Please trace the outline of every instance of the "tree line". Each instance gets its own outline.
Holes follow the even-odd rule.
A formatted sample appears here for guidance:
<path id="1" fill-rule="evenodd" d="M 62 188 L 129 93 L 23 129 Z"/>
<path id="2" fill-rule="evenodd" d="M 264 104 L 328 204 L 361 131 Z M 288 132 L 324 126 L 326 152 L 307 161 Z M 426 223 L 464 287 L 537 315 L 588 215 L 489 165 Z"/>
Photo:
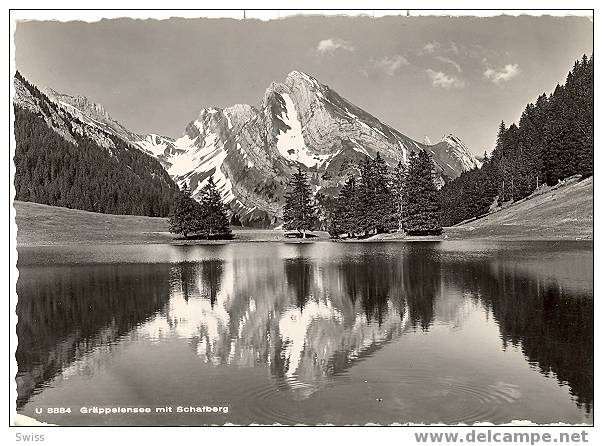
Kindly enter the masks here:
<path id="1" fill-rule="evenodd" d="M 526 197 L 543 184 L 553 185 L 575 174 L 585 179 L 593 174 L 594 77 L 594 59 L 585 55 L 576 62 L 568 74 L 564 85 L 557 85 L 553 93 L 549 95 L 543 94 L 533 103 L 528 104 L 522 114 L 518 126 L 514 123 L 507 127 L 504 121 L 500 124 L 495 148 L 489 157 L 485 153 L 482 167 L 465 172 L 457 178 L 443 186 L 440 192 L 442 212 L 442 223 L 447 226 L 485 214 L 493 207 L 499 206 L 506 202 L 519 200 Z"/>
<path id="2" fill-rule="evenodd" d="M 226 211 L 219 192 L 211 176 L 210 175 L 206 184 L 201 190 L 199 202 L 192 197 L 191 191 L 186 184 L 177 195 L 173 211 L 169 217 L 169 229 L 171 233 L 180 234 L 186 239 L 191 238 L 203 238 L 207 239 L 214 238 L 224 239 L 232 236 Z"/>
<path id="3" fill-rule="evenodd" d="M 103 132 L 104 136 L 112 140 L 115 146 L 109 150 L 96 144 L 93 140 L 74 131 L 69 132 L 78 145 L 69 142 L 48 126 L 43 116 L 15 105 L 15 180 L 16 200 L 26 201 L 102 213 L 155 216 L 168 216 L 178 188 L 158 161 L 111 134 Z M 17 73 L 16 78 L 30 91 L 45 116 L 58 112 L 58 106 L 49 100 L 46 96 Z M 75 117 L 69 114 L 69 120 L 85 125 Z"/>
<path id="4" fill-rule="evenodd" d="M 440 221 L 440 200 L 434 180 L 434 165 L 430 155 L 425 150 L 411 152 L 407 164 L 401 162 L 391 170 L 378 152 L 374 159 L 366 156 L 358 167 L 358 175 L 351 175 L 342 187 L 337 197 L 330 198 L 319 194 L 313 199 L 306 174 L 299 168 L 293 175 L 286 192 L 283 216 L 285 230 L 295 230 L 305 237 L 306 231 L 315 230 L 322 222 L 332 237 L 361 238 L 380 233 L 396 230 L 411 235 L 436 235 L 442 232 Z"/>

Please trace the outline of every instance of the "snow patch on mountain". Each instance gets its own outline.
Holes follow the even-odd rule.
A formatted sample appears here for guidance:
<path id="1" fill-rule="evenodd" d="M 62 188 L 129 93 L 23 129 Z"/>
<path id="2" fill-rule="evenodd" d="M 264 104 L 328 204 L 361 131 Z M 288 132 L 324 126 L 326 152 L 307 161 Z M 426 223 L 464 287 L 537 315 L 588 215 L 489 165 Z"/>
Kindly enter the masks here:
<path id="1" fill-rule="evenodd" d="M 232 122 L 229 114 L 225 111 L 224 114 L 227 120 L 229 130 L 233 128 Z"/>
<path id="2" fill-rule="evenodd" d="M 227 178 L 223 171 L 222 166 L 227 155 L 226 151 L 215 133 L 207 133 L 200 148 L 197 144 L 198 141 L 191 139 L 187 134 L 175 141 L 176 147 L 182 150 L 181 154 L 170 159 L 171 165 L 168 172 L 171 176 L 177 178 L 179 187 L 189 183 L 191 177 L 196 174 L 209 174 L 204 180 L 198 183 L 196 188 L 190 192 L 193 196 L 197 196 L 206 184 L 210 176 L 212 176 L 224 202 L 228 204 L 235 199 L 232 189 L 232 184 L 231 180 Z"/>
<path id="3" fill-rule="evenodd" d="M 175 141 L 175 145 L 183 150 L 182 154 L 176 157 L 170 158 L 171 165 L 167 172 L 173 177 L 181 177 L 191 173 L 193 169 L 198 168 L 203 158 L 199 152 L 201 152 L 203 148 L 192 149 L 195 141 L 187 135 L 185 135 Z"/>
<path id="4" fill-rule="evenodd" d="M 279 133 L 277 137 L 277 148 L 281 154 L 288 159 L 297 161 L 296 156 L 305 148 L 302 132 L 302 127 L 297 115 L 297 111 L 293 102 L 289 94 L 283 92 L 281 95 L 285 103 L 285 109 L 283 113 L 280 117 L 289 129 Z"/>
<path id="5" fill-rule="evenodd" d="M 226 156 L 226 152 L 222 151 L 219 156 L 216 157 L 215 160 L 216 169 L 214 175 L 212 175 L 214 182 L 217 188 L 221 195 L 222 199 L 225 204 L 228 204 L 234 200 L 236 200 L 232 190 L 232 183 L 230 179 L 226 177 L 222 169 L 223 162 Z M 202 188 L 207 184 L 209 177 L 202 181 L 196 193 L 199 193 Z"/>
<path id="6" fill-rule="evenodd" d="M 408 151 L 402 141 L 398 140 L 398 144 L 402 153 L 403 162 L 406 163 L 408 162 Z"/>
<path id="7" fill-rule="evenodd" d="M 136 142 L 139 147 L 144 151 L 149 153 L 156 157 L 160 156 L 164 154 L 167 148 L 173 145 L 173 141 L 167 138 L 160 135 L 154 134 L 148 134 L 141 137 L 141 139 Z"/>
<path id="8" fill-rule="evenodd" d="M 280 154 L 285 158 L 291 161 L 301 163 L 308 167 L 313 167 L 329 158 L 329 155 L 322 155 L 312 154 L 305 145 L 302 133 L 302 125 L 299 120 L 296 107 L 290 95 L 286 93 L 280 93 L 285 103 L 285 110 L 279 118 L 290 128 L 283 132 L 281 131 L 277 136 L 277 148 Z"/>
<path id="9" fill-rule="evenodd" d="M 363 146 L 359 144 L 357 140 L 353 138 L 349 138 L 351 139 L 349 140 L 353 142 L 355 146 L 352 148 L 355 150 L 371 158 L 372 158 L 367 151 Z"/>

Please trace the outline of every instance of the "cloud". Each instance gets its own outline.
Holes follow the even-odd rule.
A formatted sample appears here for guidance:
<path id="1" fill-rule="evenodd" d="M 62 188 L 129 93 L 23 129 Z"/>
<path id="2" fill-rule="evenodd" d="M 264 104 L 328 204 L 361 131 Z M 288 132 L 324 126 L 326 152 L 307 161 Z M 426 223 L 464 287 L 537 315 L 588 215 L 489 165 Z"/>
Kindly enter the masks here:
<path id="1" fill-rule="evenodd" d="M 423 51 L 429 54 L 433 54 L 435 51 L 440 49 L 441 48 L 441 44 L 437 41 L 431 41 L 433 42 L 429 42 L 423 47 Z"/>
<path id="2" fill-rule="evenodd" d="M 436 58 L 442 62 L 445 63 L 452 65 L 457 71 L 459 73 L 463 72 L 459 64 L 455 61 L 449 58 L 442 56 L 437 56 Z"/>
<path id="3" fill-rule="evenodd" d="M 404 56 L 400 55 L 395 55 L 391 57 L 384 57 L 375 62 L 375 68 L 384 72 L 388 76 L 393 76 L 397 70 L 401 67 L 409 64 L 408 60 Z"/>
<path id="4" fill-rule="evenodd" d="M 440 71 L 436 71 L 431 69 L 427 69 L 426 72 L 430 78 L 432 82 L 432 87 L 440 87 L 445 89 L 454 88 L 461 88 L 465 86 L 465 84 L 463 80 L 451 75 L 447 75 L 447 74 Z"/>
<path id="5" fill-rule="evenodd" d="M 329 38 L 320 41 L 317 46 L 316 51 L 322 55 L 335 52 L 337 50 L 343 50 L 351 52 L 355 51 L 354 47 L 351 43 L 341 39 L 337 39 Z"/>
<path id="6" fill-rule="evenodd" d="M 484 77 L 489 80 L 496 84 L 500 84 L 502 82 L 506 82 L 514 78 L 519 75 L 520 71 L 518 64 L 507 64 L 500 70 L 496 70 L 489 67 L 484 71 Z"/>
<path id="7" fill-rule="evenodd" d="M 496 51 L 477 44 L 469 44 L 467 45 L 459 44 L 453 41 L 445 42 L 434 41 L 425 44 L 425 45 L 417 50 L 417 54 L 420 56 L 424 56 L 431 55 L 435 57 L 440 56 L 447 56 L 457 61 L 459 57 L 464 58 L 482 59 L 485 57 L 489 59 L 498 58 L 502 56 Z"/>

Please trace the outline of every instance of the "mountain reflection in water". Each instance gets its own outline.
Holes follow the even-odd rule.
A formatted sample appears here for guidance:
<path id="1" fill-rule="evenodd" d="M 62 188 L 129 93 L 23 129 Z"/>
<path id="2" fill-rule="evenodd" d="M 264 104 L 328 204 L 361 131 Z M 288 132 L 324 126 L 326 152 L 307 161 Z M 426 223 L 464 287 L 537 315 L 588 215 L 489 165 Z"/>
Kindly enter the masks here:
<path id="1" fill-rule="evenodd" d="M 437 324 L 461 328 L 465 317 L 478 310 L 496 321 L 500 335 L 500 348 L 516 347 L 541 374 L 555 377 L 561 385 L 567 385 L 576 404 L 590 414 L 593 398 L 593 336 L 592 246 L 572 245 L 565 247 L 543 245 L 529 251 L 520 245 L 468 248 L 443 243 L 399 244 L 319 244 L 230 245 L 205 247 L 164 247 L 170 253 L 153 251 L 153 258 L 130 259 L 113 263 L 61 264 L 61 252 L 47 255 L 58 259 L 54 265 L 26 261 L 30 252 L 21 252 L 18 287 L 18 408 L 24 407 L 32 396 L 72 376 L 102 374 L 105 367 L 128 346 L 145 340 L 155 344 L 176 340 L 185 341 L 202 363 L 210 367 L 267 368 L 277 389 L 288 392 L 294 400 L 303 401 L 339 380 L 345 380 L 347 371 L 359 361 L 369 361 L 376 352 L 405 333 L 429 333 Z"/>

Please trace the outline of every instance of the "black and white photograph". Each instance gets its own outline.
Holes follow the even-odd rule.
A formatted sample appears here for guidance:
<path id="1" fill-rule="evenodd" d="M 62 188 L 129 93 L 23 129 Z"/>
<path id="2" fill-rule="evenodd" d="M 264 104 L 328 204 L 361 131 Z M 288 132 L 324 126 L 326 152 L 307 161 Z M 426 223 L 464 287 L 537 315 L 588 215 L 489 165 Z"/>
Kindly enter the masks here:
<path id="1" fill-rule="evenodd" d="M 384 10 L 347 12 L 240 10 L 220 14 L 205 10 L 157 11 L 12 11 L 10 89 L 10 206 L 14 224 L 14 283 L 11 287 L 11 426 L 547 426 L 592 427 L 594 407 L 594 11 L 452 11 Z"/>

